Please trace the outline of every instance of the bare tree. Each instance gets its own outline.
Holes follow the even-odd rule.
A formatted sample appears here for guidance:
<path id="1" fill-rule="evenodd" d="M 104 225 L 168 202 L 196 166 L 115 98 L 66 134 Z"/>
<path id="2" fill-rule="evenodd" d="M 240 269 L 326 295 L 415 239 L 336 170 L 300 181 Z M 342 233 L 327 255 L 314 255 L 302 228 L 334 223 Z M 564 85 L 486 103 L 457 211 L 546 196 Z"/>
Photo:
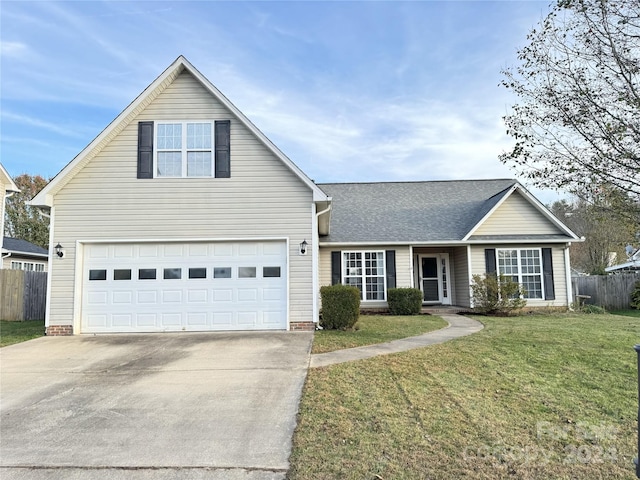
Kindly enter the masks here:
<path id="1" fill-rule="evenodd" d="M 503 85 L 514 92 L 519 100 L 504 118 L 508 133 L 516 140 L 513 149 L 500 155 L 500 160 L 539 187 L 567 191 L 583 198 L 589 198 L 603 184 L 624 192 L 634 203 L 640 199 L 640 0 L 558 0 L 548 15 L 528 36 L 529 44 L 518 52 L 519 66 L 503 71 Z"/>
<path id="2" fill-rule="evenodd" d="M 570 249 L 571 265 L 575 268 L 589 274 L 605 274 L 605 268 L 613 264 L 626 260 L 625 246 L 636 241 L 638 222 L 625 216 L 616 214 L 617 211 L 629 211 L 635 208 L 629 204 L 628 197 L 619 190 L 612 190 L 602 189 L 598 194 L 588 199 L 577 198 L 572 201 L 562 200 L 555 202 L 550 208 L 553 213 L 578 235 L 585 237 L 585 241 L 573 244 Z"/>

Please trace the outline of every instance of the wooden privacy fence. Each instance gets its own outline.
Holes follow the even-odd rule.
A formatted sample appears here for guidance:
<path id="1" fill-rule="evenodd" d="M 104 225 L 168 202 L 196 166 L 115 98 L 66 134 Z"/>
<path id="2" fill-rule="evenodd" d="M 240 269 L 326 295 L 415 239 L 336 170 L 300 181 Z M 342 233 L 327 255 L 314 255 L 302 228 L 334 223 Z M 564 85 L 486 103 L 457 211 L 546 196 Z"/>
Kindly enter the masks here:
<path id="1" fill-rule="evenodd" d="M 18 270 L 0 269 L 0 319 L 12 321 L 37 320 L 43 320 L 45 316 L 46 307 L 47 273 Z"/>
<path id="2" fill-rule="evenodd" d="M 603 307 L 608 310 L 621 310 L 630 308 L 630 296 L 634 288 L 635 282 L 640 280 L 640 272 L 630 272 L 611 275 L 598 275 L 578 277 L 572 277 L 572 283 L 574 296 L 579 295 L 592 297 L 584 299 L 584 303 L 596 305 Z"/>

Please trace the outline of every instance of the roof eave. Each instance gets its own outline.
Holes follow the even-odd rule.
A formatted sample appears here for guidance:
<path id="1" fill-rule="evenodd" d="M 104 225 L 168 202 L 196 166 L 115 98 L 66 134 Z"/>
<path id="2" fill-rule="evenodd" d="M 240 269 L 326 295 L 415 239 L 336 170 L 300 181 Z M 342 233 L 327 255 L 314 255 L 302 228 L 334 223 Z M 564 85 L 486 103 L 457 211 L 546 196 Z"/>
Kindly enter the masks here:
<path id="1" fill-rule="evenodd" d="M 6 176 L 5 186 L 6 192 L 13 193 L 18 193 L 21 191 L 17 186 L 10 175 L 9 174 L 2 164 L 0 162 L 0 172 L 5 178 Z"/>

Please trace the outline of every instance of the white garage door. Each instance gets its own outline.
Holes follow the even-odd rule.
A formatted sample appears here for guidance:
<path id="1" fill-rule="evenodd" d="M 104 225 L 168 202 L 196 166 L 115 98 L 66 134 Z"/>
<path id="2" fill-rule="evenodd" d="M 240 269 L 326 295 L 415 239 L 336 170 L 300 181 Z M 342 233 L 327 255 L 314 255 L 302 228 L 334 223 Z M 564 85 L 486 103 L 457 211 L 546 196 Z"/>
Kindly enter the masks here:
<path id="1" fill-rule="evenodd" d="M 287 254 L 285 241 L 250 242 L 110 244 L 85 244 L 84 250 L 82 309 L 82 333 L 187 331 L 287 329 Z"/>

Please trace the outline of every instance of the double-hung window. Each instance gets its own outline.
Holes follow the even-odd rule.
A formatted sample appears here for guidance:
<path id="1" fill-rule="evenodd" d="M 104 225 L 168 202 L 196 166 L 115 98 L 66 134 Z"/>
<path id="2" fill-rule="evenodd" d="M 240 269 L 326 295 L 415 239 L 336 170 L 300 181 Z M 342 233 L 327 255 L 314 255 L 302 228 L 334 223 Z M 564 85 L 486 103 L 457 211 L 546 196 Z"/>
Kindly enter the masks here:
<path id="1" fill-rule="evenodd" d="M 378 300 L 385 300 L 385 264 L 384 251 L 350 251 L 348 252 L 343 252 L 343 284 L 357 287 L 361 293 L 361 300 L 365 301 Z"/>
<path id="2" fill-rule="evenodd" d="M 510 278 L 519 283 L 525 290 L 524 298 L 533 299 L 543 299 L 544 297 L 542 260 L 541 249 L 498 249 L 497 252 L 498 273 Z"/>
<path id="3" fill-rule="evenodd" d="M 213 148 L 214 122 L 177 122 L 163 123 L 157 122 L 156 127 L 156 177 L 210 177 L 214 176 Z"/>

